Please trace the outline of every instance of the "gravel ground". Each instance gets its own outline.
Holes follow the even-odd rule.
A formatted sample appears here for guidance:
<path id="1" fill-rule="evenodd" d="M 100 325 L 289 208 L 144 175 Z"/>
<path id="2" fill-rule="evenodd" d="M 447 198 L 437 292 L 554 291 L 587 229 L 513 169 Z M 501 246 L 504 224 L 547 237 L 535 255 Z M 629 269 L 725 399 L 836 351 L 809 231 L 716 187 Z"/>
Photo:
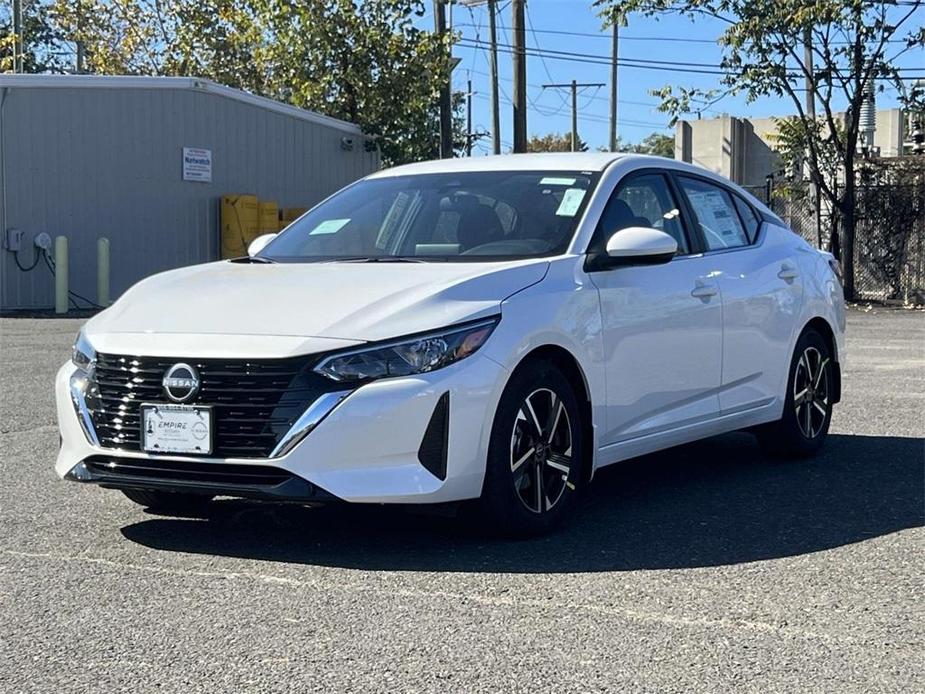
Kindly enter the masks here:
<path id="1" fill-rule="evenodd" d="M 909 692 L 925 690 L 923 634 L 923 459 L 925 455 L 925 314 L 878 310 L 850 313 L 845 392 L 823 454 L 810 462 L 784 463 L 764 459 L 750 436 L 734 433 L 602 471 L 570 526 L 549 538 L 511 543 L 484 540 L 447 519 L 373 509 L 309 509 L 222 501 L 208 520 L 150 515 L 115 492 L 58 481 L 52 470 L 57 443 L 51 383 L 81 321 L 5 318 L 0 325 L 0 691 L 439 691 Z"/>

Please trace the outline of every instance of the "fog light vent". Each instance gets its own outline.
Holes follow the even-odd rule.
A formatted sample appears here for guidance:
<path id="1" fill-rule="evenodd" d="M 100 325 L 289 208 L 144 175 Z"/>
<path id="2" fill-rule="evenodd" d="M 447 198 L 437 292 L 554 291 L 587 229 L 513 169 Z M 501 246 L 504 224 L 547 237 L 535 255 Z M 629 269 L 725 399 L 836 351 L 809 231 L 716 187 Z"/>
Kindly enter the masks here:
<path id="1" fill-rule="evenodd" d="M 445 392 L 439 399 L 424 434 L 418 453 L 418 458 L 422 466 L 442 481 L 446 479 L 447 469 L 449 413 L 449 392 Z"/>

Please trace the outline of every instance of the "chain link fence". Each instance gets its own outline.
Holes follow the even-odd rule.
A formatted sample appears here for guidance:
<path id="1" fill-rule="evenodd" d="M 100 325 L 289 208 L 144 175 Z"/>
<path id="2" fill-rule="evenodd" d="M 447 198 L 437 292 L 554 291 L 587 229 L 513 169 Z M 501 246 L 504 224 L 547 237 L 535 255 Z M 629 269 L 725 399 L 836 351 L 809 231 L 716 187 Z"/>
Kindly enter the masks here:
<path id="1" fill-rule="evenodd" d="M 925 304 L 925 158 L 919 175 L 908 176 L 901 182 L 859 182 L 856 198 L 855 267 L 855 300 Z M 814 246 L 828 250 L 843 247 L 837 216 L 824 199 L 816 206 L 810 183 L 770 179 L 766 185 L 746 187 L 755 197 L 764 202 L 796 232 Z"/>

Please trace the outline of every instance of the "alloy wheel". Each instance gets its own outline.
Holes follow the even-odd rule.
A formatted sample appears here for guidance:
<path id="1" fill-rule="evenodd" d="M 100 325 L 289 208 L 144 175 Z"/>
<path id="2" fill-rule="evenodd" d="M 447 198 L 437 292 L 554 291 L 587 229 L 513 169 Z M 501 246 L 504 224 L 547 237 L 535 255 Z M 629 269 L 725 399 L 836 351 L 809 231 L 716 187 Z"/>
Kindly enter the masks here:
<path id="1" fill-rule="evenodd" d="M 828 386 L 829 382 L 828 373 L 829 360 L 816 347 L 807 347 L 796 364 L 793 385 L 793 404 L 798 425 L 803 436 L 807 439 L 814 439 L 824 427 L 830 409 Z"/>
<path id="2" fill-rule="evenodd" d="M 529 394 L 517 410 L 510 444 L 510 461 L 514 486 L 519 499 L 533 513 L 543 513 L 552 509 L 561 499 L 567 487 L 573 461 L 572 429 L 568 412 L 560 397 L 549 388 L 540 388 Z"/>

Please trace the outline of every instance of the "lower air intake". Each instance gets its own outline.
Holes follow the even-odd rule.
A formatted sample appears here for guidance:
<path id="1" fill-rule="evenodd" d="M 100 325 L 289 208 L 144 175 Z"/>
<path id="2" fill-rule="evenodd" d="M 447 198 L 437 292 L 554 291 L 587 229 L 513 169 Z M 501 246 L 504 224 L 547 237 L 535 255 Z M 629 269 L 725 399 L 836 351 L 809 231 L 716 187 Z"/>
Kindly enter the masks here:
<path id="1" fill-rule="evenodd" d="M 449 410 L 449 392 L 445 392 L 439 399 L 424 434 L 418 453 L 418 457 L 420 464 L 439 479 L 445 480 L 447 473 Z"/>

